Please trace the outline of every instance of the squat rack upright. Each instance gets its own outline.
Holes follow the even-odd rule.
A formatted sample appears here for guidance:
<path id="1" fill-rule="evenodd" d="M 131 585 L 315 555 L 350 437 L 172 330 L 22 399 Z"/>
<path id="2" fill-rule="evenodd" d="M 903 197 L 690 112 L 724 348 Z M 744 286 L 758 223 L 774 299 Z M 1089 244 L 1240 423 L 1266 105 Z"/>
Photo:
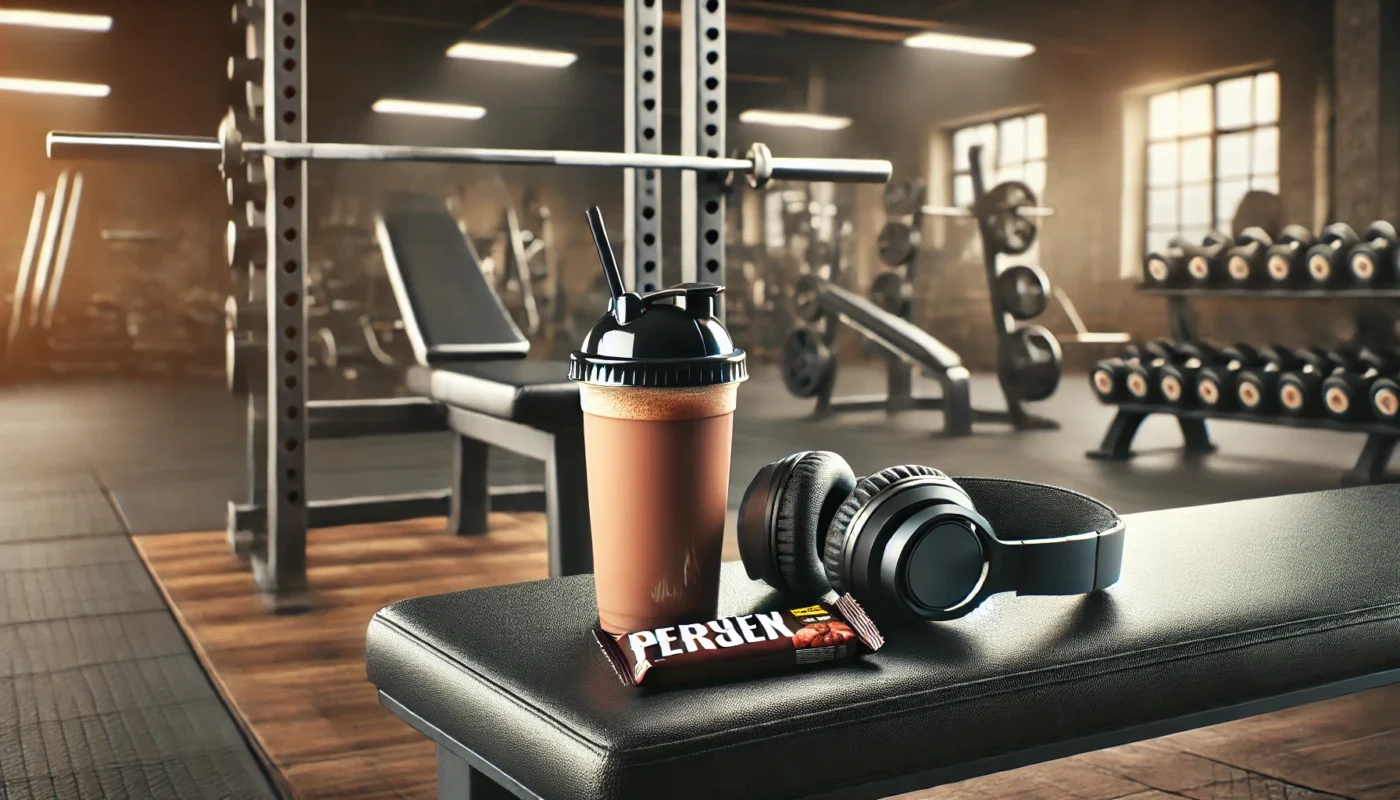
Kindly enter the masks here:
<path id="1" fill-rule="evenodd" d="M 245 141 L 239 122 L 248 120 L 230 109 L 215 138 L 89 133 L 49 133 L 50 158 L 196 160 L 220 163 L 237 218 L 245 215 L 235 202 L 241 185 L 248 195 L 246 227 L 265 236 L 265 263 L 248 256 L 247 242 L 235 242 L 239 228 L 230 222 L 229 254 L 232 268 L 248 267 L 249 330 L 263 329 L 266 371 L 252 376 L 247 415 L 248 503 L 230 505 L 230 539 L 235 551 L 249 554 L 258 588 L 268 594 L 274 608 L 299 605 L 306 592 L 306 541 L 313 518 L 306 496 L 306 448 L 309 412 L 306 360 L 307 160 L 332 160 L 549 165 L 624 169 L 625 281 L 639 292 L 661 288 L 660 174 L 666 170 L 682 171 L 681 279 L 723 283 L 725 185 L 739 171 L 757 186 L 775 179 L 885 183 L 892 165 L 880 160 L 774 158 L 764 145 L 754 145 L 746 159 L 724 158 L 726 107 L 725 9 L 722 0 L 682 0 L 682 153 L 676 156 L 661 155 L 661 49 L 663 18 L 660 0 L 625 0 L 625 141 L 622 153 L 603 153 L 314 143 L 307 140 L 306 101 L 307 0 L 236 0 L 233 20 L 247 31 L 244 57 L 230 59 L 229 80 L 243 83 L 251 117 L 261 121 L 261 141 Z M 346 524 L 345 508 L 324 516 Z"/>

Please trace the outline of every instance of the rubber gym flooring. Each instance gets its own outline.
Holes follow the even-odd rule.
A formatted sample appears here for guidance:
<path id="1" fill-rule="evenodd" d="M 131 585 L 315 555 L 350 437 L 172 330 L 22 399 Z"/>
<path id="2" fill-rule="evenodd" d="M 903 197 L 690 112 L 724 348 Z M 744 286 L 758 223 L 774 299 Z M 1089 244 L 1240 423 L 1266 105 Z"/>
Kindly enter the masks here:
<path id="1" fill-rule="evenodd" d="M 6 387 L 0 394 L 0 703 L 0 799 L 68 797 L 271 797 L 273 785 L 217 693 L 130 543 L 129 535 L 221 530 L 227 500 L 242 496 L 242 407 L 216 385 L 92 382 Z M 937 413 L 847 415 L 817 424 L 805 417 L 811 405 L 787 396 L 772 370 L 760 369 L 741 392 L 734 453 L 732 503 L 761 464 L 800 449 L 832 449 L 845 454 L 859 473 L 910 461 L 939 467 L 953 474 L 989 474 L 1054 482 L 1096 495 L 1125 512 L 1331 488 L 1359 452 L 1361 437 L 1242 424 L 1215 424 L 1212 432 L 1221 452 L 1205 458 L 1185 458 L 1172 420 L 1150 419 L 1139 436 L 1140 457 L 1125 465 L 1089 461 L 1082 452 L 1098 444 L 1112 414 L 1090 397 L 1082 376 L 1070 376 L 1059 394 L 1037 410 L 1064 423 L 1058 432 L 1017 433 L 990 424 L 968 439 L 939 438 Z M 443 436 L 428 435 L 314 443 L 310 455 L 312 497 L 436 488 L 446 483 L 450 460 Z M 494 483 L 531 481 L 538 467 L 504 455 L 491 463 Z M 1018 773 L 985 780 L 971 797 L 1007 797 Z M 879 386 L 880 374 L 851 368 L 842 373 L 843 387 Z M 1023 778 L 1015 796 L 1073 796 L 1035 788 L 1043 778 Z M 995 384 L 979 379 L 973 396 L 995 407 Z M 1281 784 L 1260 777 L 1263 792 L 1210 797 L 1270 797 Z M 1326 797 L 1294 785 L 1278 797 Z"/>

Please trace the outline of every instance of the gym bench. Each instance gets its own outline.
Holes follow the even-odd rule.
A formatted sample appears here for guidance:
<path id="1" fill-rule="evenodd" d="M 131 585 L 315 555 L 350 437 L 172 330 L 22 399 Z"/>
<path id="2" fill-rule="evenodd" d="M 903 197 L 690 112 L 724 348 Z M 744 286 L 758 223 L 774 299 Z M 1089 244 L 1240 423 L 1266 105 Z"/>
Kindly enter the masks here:
<path id="1" fill-rule="evenodd" d="M 1400 681 L 1400 542 L 1392 523 L 1400 514 L 1400 486 L 1376 486 L 1129 515 L 1121 581 L 1107 591 L 1084 597 L 998 597 L 958 622 L 885 626 L 886 648 L 855 661 L 781 676 L 658 691 L 623 687 L 589 633 L 596 620 L 591 577 L 577 576 L 409 599 L 381 610 L 368 625 L 367 670 L 384 706 L 437 743 L 439 798 L 877 798 L 1295 706 Z M 789 604 L 730 562 L 723 569 L 720 615 L 742 614 Z M 991 521 L 1016 510 L 981 507 Z"/>
<path id="2" fill-rule="evenodd" d="M 487 532 L 489 511 L 545 511 L 547 518 L 550 576 L 591 573 L 592 561 L 581 413 L 576 385 L 567 380 L 565 363 L 523 360 L 530 347 L 481 271 L 476 253 L 443 204 L 429 197 L 398 193 L 390 198 L 375 225 L 386 269 L 418 364 L 410 368 L 405 380 L 414 398 L 308 402 L 309 431 L 312 439 L 347 438 L 451 430 L 456 434 L 453 449 L 453 485 L 448 489 L 391 496 L 312 501 L 307 507 L 311 527 L 391 521 L 426 516 L 447 516 L 449 532 L 459 536 Z M 545 462 L 544 485 L 492 487 L 487 482 L 488 451 L 492 445 Z M 233 525 L 255 530 L 260 523 L 255 509 L 243 509 Z"/>

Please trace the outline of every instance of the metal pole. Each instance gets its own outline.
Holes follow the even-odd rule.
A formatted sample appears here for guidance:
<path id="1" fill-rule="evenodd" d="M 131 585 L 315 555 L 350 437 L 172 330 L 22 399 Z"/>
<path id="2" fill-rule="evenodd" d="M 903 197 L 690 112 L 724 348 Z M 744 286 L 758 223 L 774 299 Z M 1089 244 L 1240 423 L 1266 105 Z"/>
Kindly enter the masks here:
<path id="1" fill-rule="evenodd" d="M 267 297 L 267 509 L 265 546 L 252 557 L 257 584 L 280 604 L 303 602 L 306 588 L 306 546 L 308 519 L 305 485 L 307 394 L 305 276 L 307 221 L 306 207 L 307 163 L 303 160 L 277 160 L 269 156 L 263 160 L 267 181 L 266 207 L 268 250 L 266 273 Z M 265 0 L 266 14 L 263 29 L 264 76 L 263 83 L 265 140 L 296 144 L 306 142 L 305 66 L 306 58 L 306 0 Z"/>
<path id="2" fill-rule="evenodd" d="M 662 8 L 659 0 L 625 0 L 624 80 L 625 152 L 659 155 L 661 151 Z M 661 178 L 659 170 L 628 168 L 624 177 L 624 233 L 623 274 L 625 286 L 630 290 L 648 292 L 658 290 L 664 282 L 661 272 Z"/>
<path id="3" fill-rule="evenodd" d="M 725 153 L 726 89 L 725 11 L 723 2 L 712 0 L 682 0 L 682 146 L 682 156 L 720 158 Z M 682 281 L 724 284 L 725 204 L 723 180 L 713 174 L 702 175 L 686 171 L 682 176 L 681 212 L 682 232 Z"/>
<path id="4" fill-rule="evenodd" d="M 36 326 L 39 321 L 39 306 L 47 285 L 65 208 L 69 178 L 69 174 L 66 170 L 59 175 L 52 206 L 50 207 L 47 225 L 37 264 L 37 269 L 30 290 L 29 309 L 27 313 L 27 320 L 30 327 Z"/>
<path id="5" fill-rule="evenodd" d="M 37 192 L 25 244 L 20 261 L 12 303 L 4 354 L 8 356 L 17 344 L 21 329 L 24 315 L 24 304 L 43 227 L 47 194 L 42 190 Z"/>
<path id="6" fill-rule="evenodd" d="M 53 273 L 47 292 L 41 324 L 44 329 L 50 329 L 65 275 L 80 204 L 84 180 L 83 173 L 79 172 L 74 178 L 65 216 L 64 224 Z"/>

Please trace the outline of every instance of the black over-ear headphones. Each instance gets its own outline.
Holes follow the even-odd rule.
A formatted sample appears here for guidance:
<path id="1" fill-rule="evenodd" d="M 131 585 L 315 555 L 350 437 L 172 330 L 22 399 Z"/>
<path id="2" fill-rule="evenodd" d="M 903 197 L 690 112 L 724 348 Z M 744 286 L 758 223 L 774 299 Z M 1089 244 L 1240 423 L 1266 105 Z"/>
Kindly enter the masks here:
<path id="1" fill-rule="evenodd" d="M 830 592 L 849 593 L 875 613 L 894 612 L 929 620 L 951 620 L 967 614 L 991 595 L 1012 590 L 1019 594 L 1062 595 L 1086 593 L 1111 586 L 1119 577 L 1123 544 L 1124 523 L 1108 506 L 1084 495 L 1047 485 L 991 478 L 951 478 L 936 469 L 915 465 L 891 467 L 857 481 L 848 463 L 834 452 L 802 452 L 765 466 L 752 480 L 741 501 L 738 523 L 739 550 L 749 576 L 804 601 L 815 601 Z M 977 511 L 982 505 L 997 526 Z"/>

